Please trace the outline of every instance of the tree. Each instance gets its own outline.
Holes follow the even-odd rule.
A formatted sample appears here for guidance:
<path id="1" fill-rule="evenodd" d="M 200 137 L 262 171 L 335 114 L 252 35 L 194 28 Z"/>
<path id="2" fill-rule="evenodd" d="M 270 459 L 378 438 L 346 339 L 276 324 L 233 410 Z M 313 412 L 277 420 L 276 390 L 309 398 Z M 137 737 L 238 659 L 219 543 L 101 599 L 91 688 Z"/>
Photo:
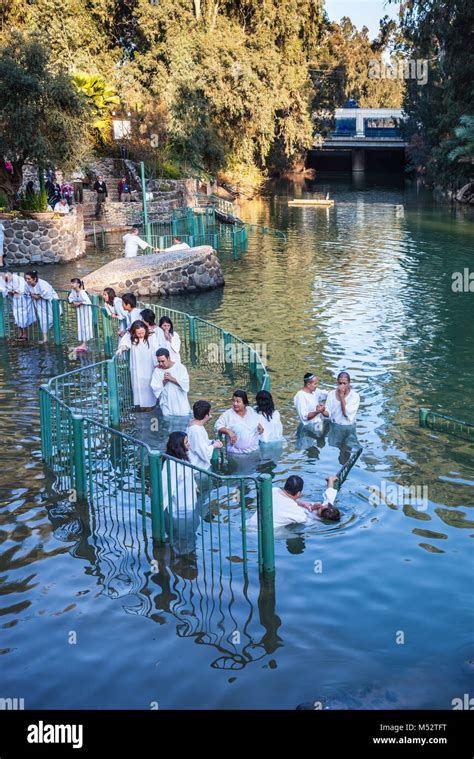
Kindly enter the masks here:
<path id="1" fill-rule="evenodd" d="M 82 72 L 75 72 L 72 76 L 72 81 L 76 88 L 81 93 L 87 98 L 92 119 L 91 127 L 93 136 L 100 145 L 105 145 L 110 137 L 111 123 L 111 112 L 114 106 L 120 105 L 120 99 L 117 95 L 116 90 L 111 86 L 106 84 L 103 78 L 99 75 L 89 75 Z"/>
<path id="2" fill-rule="evenodd" d="M 31 162 L 40 168 L 51 161 L 64 165 L 73 160 L 87 141 L 88 109 L 84 98 L 76 89 L 67 74 L 52 72 L 49 67 L 48 50 L 36 39 L 27 37 L 15 32 L 8 43 L 0 49 L 0 155 L 12 162 L 13 175 L 5 169 L 4 161 L 0 161 L 0 188 L 11 199 L 21 184 L 24 163 Z"/>
<path id="3" fill-rule="evenodd" d="M 460 125 L 454 130 L 456 138 L 452 141 L 458 143 L 451 150 L 448 156 L 451 161 L 457 161 L 461 160 L 474 162 L 474 115 L 463 115 L 460 119 Z"/>

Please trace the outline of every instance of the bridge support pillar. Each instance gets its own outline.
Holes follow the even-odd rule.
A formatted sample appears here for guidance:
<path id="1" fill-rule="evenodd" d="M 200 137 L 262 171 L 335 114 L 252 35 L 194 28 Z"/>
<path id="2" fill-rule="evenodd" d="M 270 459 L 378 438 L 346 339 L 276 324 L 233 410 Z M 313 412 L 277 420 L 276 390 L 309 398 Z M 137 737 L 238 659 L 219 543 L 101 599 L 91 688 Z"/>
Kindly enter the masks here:
<path id="1" fill-rule="evenodd" d="M 365 158 L 366 160 L 365 151 L 363 148 L 354 148 L 352 151 L 352 172 L 365 172 Z"/>

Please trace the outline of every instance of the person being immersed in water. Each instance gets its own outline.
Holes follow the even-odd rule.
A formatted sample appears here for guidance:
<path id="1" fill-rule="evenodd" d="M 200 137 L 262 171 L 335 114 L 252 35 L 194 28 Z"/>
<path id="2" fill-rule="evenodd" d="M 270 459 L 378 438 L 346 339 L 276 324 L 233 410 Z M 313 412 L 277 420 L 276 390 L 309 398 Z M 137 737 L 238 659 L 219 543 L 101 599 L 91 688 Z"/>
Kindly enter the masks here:
<path id="1" fill-rule="evenodd" d="M 304 524 L 311 523 L 311 513 L 323 520 L 332 521 L 339 521 L 341 517 L 339 509 L 334 506 L 337 495 L 334 485 L 338 477 L 332 476 L 327 478 L 328 485 L 322 502 L 309 502 L 301 499 L 304 483 L 303 479 L 296 475 L 291 475 L 286 481 L 282 489 L 277 487 L 272 488 L 273 508 L 273 519 L 274 529 L 295 523 Z M 246 525 L 256 527 L 258 523 L 257 511 L 248 521 Z"/>

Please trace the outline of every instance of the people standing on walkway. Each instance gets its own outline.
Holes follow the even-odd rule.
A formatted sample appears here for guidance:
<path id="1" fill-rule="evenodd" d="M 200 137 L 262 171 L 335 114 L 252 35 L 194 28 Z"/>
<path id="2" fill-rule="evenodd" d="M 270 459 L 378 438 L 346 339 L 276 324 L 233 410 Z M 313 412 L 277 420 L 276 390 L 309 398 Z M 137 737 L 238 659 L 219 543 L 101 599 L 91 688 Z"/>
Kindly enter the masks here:
<path id="1" fill-rule="evenodd" d="M 173 322 L 169 316 L 162 316 L 159 321 L 159 328 L 158 337 L 159 347 L 164 347 L 169 351 L 171 359 L 176 362 L 180 362 L 181 360 L 180 353 L 181 341 L 178 333 L 174 330 Z"/>
<path id="2" fill-rule="evenodd" d="M 152 389 L 159 403 L 161 411 L 164 416 L 189 416 L 191 411 L 188 399 L 188 394 L 190 385 L 188 372 L 185 366 L 180 362 L 175 362 L 171 359 L 169 351 L 165 348 L 159 348 L 156 352 L 157 365 L 156 365 L 151 382 Z"/>
<path id="3" fill-rule="evenodd" d="M 87 352 L 88 348 L 87 342 L 93 338 L 93 327 L 91 301 L 89 296 L 84 287 L 84 283 L 78 278 L 72 278 L 71 281 L 72 288 L 69 294 L 68 299 L 69 303 L 75 306 L 76 312 L 78 339 L 80 343 L 75 349 L 76 353 L 83 352 Z"/>
<path id="4" fill-rule="evenodd" d="M 216 432 L 226 435 L 228 439 L 227 450 L 228 454 L 242 454 L 252 452 L 259 449 L 259 437 L 263 434 L 264 430 L 257 413 L 249 405 L 247 393 L 244 390 L 238 389 L 234 391 L 232 399 L 232 407 L 221 414 L 217 420 L 214 427 Z"/>
<path id="5" fill-rule="evenodd" d="M 12 306 L 13 316 L 15 323 L 19 328 L 19 340 L 27 340 L 27 329 L 37 320 L 32 298 L 27 293 L 27 285 L 22 275 L 5 272 L 5 278 L 6 290 L 8 294 L 12 299 Z"/>
<path id="6" fill-rule="evenodd" d="M 83 185 L 85 176 L 83 172 L 79 167 L 72 174 L 72 181 L 74 197 L 74 202 L 77 204 L 83 204 Z"/>
<path id="7" fill-rule="evenodd" d="M 210 469 L 211 460 L 214 450 L 223 447 L 223 443 L 218 440 L 210 440 L 206 430 L 205 425 L 211 418 L 211 404 L 205 400 L 199 400 L 192 405 L 193 418 L 189 423 L 187 430 L 187 434 L 189 442 L 189 459 L 193 465 L 206 469 Z"/>
<path id="8" fill-rule="evenodd" d="M 121 297 L 122 304 L 122 308 L 125 313 L 126 325 L 127 329 L 129 329 L 135 321 L 141 321 L 141 310 L 137 306 L 137 300 L 136 296 L 132 293 L 126 293 Z"/>
<path id="9" fill-rule="evenodd" d="M 304 425 L 310 424 L 314 427 L 322 427 L 323 420 L 322 415 L 324 408 L 324 402 L 327 396 L 326 392 L 318 389 L 319 380 L 317 376 L 308 371 L 303 378 L 303 388 L 294 395 L 294 405 L 297 411 L 300 422 Z"/>
<path id="10" fill-rule="evenodd" d="M 271 393 L 262 389 L 256 395 L 256 404 L 255 409 L 259 418 L 260 423 L 263 428 L 263 432 L 260 436 L 260 443 L 266 443 L 281 442 L 283 439 L 283 428 L 279 412 L 276 410 Z"/>
<path id="11" fill-rule="evenodd" d="M 126 177 L 127 176 L 122 176 L 118 184 L 118 196 L 119 202 L 130 202 L 132 197 L 130 185 Z"/>
<path id="12" fill-rule="evenodd" d="M 138 228 L 134 227 L 130 232 L 125 234 L 122 238 L 125 246 L 124 251 L 124 257 L 127 258 L 136 257 L 138 252 L 138 248 L 141 248 L 143 250 L 147 248 L 152 248 L 151 244 L 139 237 L 139 232 Z"/>
<path id="13" fill-rule="evenodd" d="M 37 317 L 39 322 L 43 337 L 40 343 L 48 343 L 48 333 L 53 323 L 53 309 L 52 302 L 59 299 L 58 295 L 52 286 L 46 281 L 39 278 L 37 271 L 33 270 L 26 273 L 25 278 L 27 289 L 27 294 L 34 300 L 35 304 Z M 59 309 L 61 314 L 61 305 Z"/>
<path id="14" fill-rule="evenodd" d="M 96 211 L 96 218 L 99 219 L 102 217 L 105 203 L 108 196 L 107 186 L 103 179 L 102 175 L 98 175 L 97 179 L 94 184 L 93 188 L 96 192 L 97 196 Z"/>
<path id="15" fill-rule="evenodd" d="M 348 372 L 342 371 L 337 376 L 337 389 L 329 392 L 326 401 L 326 406 L 322 413 L 334 423 L 340 425 L 351 425 L 355 424 L 357 412 L 360 402 L 360 397 L 358 393 L 351 389 L 351 380 Z"/>
<path id="16" fill-rule="evenodd" d="M 151 381 L 155 366 L 155 359 L 152 345 L 149 340 L 148 327 L 140 320 L 136 320 L 120 341 L 116 354 L 120 355 L 126 351 L 130 350 L 130 374 L 133 393 L 134 406 L 144 409 L 153 408 L 156 404 L 156 399 L 151 387 Z"/>

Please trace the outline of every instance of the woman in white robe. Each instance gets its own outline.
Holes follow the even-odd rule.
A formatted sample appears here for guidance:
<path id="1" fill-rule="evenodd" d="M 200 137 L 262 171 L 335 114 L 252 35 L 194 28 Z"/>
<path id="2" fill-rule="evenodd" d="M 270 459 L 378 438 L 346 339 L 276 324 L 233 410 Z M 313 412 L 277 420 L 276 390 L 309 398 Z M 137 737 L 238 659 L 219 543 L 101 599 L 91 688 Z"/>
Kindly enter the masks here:
<path id="1" fill-rule="evenodd" d="M 166 348 L 169 351 L 171 360 L 175 362 L 181 362 L 180 352 L 181 342 L 179 335 L 174 330 L 172 320 L 167 316 L 160 317 L 158 335 L 157 339 L 159 344 L 158 347 Z"/>
<path id="2" fill-rule="evenodd" d="M 130 329 L 121 339 L 116 354 L 119 355 L 128 350 L 130 351 L 130 372 L 133 395 L 134 405 L 143 409 L 153 408 L 157 402 L 151 387 L 151 380 L 155 366 L 155 359 L 153 347 L 148 338 L 148 329 L 143 322 L 135 322 Z"/>
<path id="3" fill-rule="evenodd" d="M 157 350 L 161 347 L 167 347 L 163 345 L 162 330 L 156 323 L 155 318 L 155 314 L 151 308 L 145 308 L 140 313 L 142 321 L 147 325 L 149 332 L 149 339 L 154 348 L 155 356 Z"/>
<path id="4" fill-rule="evenodd" d="M 39 278 L 37 271 L 26 272 L 25 279 L 27 287 L 27 292 L 35 302 L 36 312 L 37 316 L 43 336 L 42 343 L 48 342 L 48 333 L 53 323 L 53 311 L 52 302 L 59 299 L 57 293 L 49 283 Z M 60 313 L 62 312 L 60 306 Z"/>
<path id="5" fill-rule="evenodd" d="M 248 399 L 246 392 L 242 390 L 236 390 L 233 395 L 232 402 L 232 408 L 222 413 L 215 424 L 215 428 L 216 432 L 224 434 L 228 437 L 227 450 L 229 454 L 243 454 L 252 452 L 258 450 L 259 446 L 259 437 L 263 434 L 264 430 L 257 413 L 249 406 Z"/>
<path id="6" fill-rule="evenodd" d="M 181 554 L 193 552 L 195 546 L 195 538 L 199 523 L 197 487 L 195 482 L 193 469 L 185 464 L 189 462 L 188 452 L 189 448 L 189 442 L 186 433 L 179 431 L 175 431 L 170 434 L 165 453 L 173 459 L 163 458 L 162 479 L 162 486 L 165 522 L 165 528 L 170 538 L 172 526 L 173 546 Z"/>
<path id="7" fill-rule="evenodd" d="M 260 443 L 270 443 L 281 442 L 283 439 L 283 428 L 279 412 L 275 408 L 272 396 L 268 391 L 259 391 L 256 396 L 256 410 L 260 423 L 263 428 L 263 432 L 260 436 Z"/>
<path id="8" fill-rule="evenodd" d="M 5 282 L 8 294 L 12 297 L 12 308 L 14 320 L 20 331 L 19 340 L 27 340 L 27 329 L 37 320 L 32 298 L 28 296 L 26 283 L 23 277 L 17 274 L 7 273 L 5 276 Z"/>
<path id="9" fill-rule="evenodd" d="M 68 301 L 76 307 L 76 313 L 78 337 L 80 345 L 75 348 L 75 352 L 86 352 L 88 349 L 87 342 L 93 338 L 93 327 L 91 301 L 85 289 L 82 281 L 78 278 L 71 279 L 72 288 L 68 297 Z"/>

